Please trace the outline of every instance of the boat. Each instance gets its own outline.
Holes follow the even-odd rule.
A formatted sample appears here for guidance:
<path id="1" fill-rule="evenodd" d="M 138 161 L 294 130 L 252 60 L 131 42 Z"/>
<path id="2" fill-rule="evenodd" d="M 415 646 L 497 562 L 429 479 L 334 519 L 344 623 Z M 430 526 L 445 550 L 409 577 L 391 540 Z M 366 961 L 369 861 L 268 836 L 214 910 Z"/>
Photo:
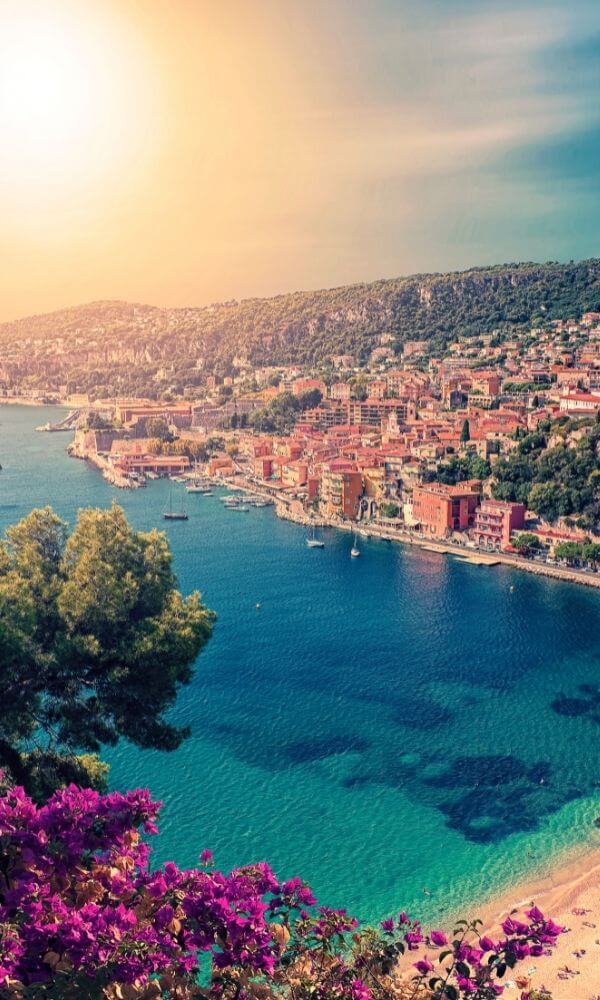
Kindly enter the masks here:
<path id="1" fill-rule="evenodd" d="M 190 480 L 185 479 L 186 485 L 186 490 L 188 493 L 211 494 L 212 492 L 210 485 L 205 479 L 198 475 L 198 468 L 196 462 L 194 469 L 194 474 Z"/>
<path id="2" fill-rule="evenodd" d="M 212 491 L 210 486 L 199 483 L 191 482 L 186 487 L 186 492 L 191 493 L 203 494 L 208 495 L 212 495 Z"/>
<path id="3" fill-rule="evenodd" d="M 355 532 L 354 534 L 353 545 L 350 552 L 351 557 L 355 558 L 360 556 L 360 551 L 357 545 L 357 537 Z"/>
<path id="4" fill-rule="evenodd" d="M 316 537 L 316 529 L 313 525 L 312 535 L 306 538 L 306 543 L 307 547 L 312 548 L 324 548 L 324 542 Z"/>
<path id="5" fill-rule="evenodd" d="M 169 520 L 188 520 L 188 515 L 183 507 L 179 510 L 173 510 L 172 503 L 172 492 L 170 492 L 169 501 L 169 506 L 168 510 L 163 511 L 163 518 Z"/>

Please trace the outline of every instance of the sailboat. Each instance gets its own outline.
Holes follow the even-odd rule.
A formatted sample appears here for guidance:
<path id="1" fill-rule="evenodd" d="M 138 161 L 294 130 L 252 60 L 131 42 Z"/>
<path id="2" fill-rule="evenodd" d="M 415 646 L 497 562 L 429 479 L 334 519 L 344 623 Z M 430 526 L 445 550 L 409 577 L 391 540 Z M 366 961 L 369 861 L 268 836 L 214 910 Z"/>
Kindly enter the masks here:
<path id="1" fill-rule="evenodd" d="M 357 545 L 357 538 L 356 531 L 354 531 L 353 541 L 353 545 L 350 552 L 351 557 L 355 558 L 360 556 L 360 551 Z"/>
<path id="2" fill-rule="evenodd" d="M 186 511 L 182 506 L 180 510 L 173 510 L 172 503 L 172 491 L 170 491 L 169 498 L 169 506 L 168 510 L 163 511 L 163 518 L 169 520 L 188 520 L 188 515 Z"/>
<path id="3" fill-rule="evenodd" d="M 313 524 L 312 535 L 306 538 L 306 545 L 310 548 L 324 548 L 324 542 L 316 537 L 316 529 Z"/>
<path id="4" fill-rule="evenodd" d="M 195 465 L 194 477 L 186 486 L 186 491 L 189 493 L 197 493 L 207 495 L 212 495 L 212 492 L 208 483 L 198 477 L 197 461 Z"/>

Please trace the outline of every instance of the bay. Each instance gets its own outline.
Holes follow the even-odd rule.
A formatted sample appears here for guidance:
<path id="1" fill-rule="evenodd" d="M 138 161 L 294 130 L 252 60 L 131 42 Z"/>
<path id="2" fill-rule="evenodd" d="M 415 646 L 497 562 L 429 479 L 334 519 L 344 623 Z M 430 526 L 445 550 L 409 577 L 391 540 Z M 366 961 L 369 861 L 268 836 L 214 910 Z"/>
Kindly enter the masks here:
<path id="1" fill-rule="evenodd" d="M 192 727 L 192 736 L 175 754 L 141 751 L 124 742 L 108 752 L 113 788 L 144 786 L 164 802 L 160 833 L 154 842 L 156 858 L 193 866 L 203 847 L 210 847 L 223 868 L 266 858 L 281 875 L 302 874 L 324 904 L 344 906 L 363 919 L 374 919 L 403 908 L 426 919 L 438 919 L 534 872 L 547 870 L 560 852 L 600 840 L 593 821 L 600 812 L 600 594 L 593 590 L 500 567 L 489 569 L 407 546 L 361 540 L 361 559 L 350 559 L 351 537 L 342 532 L 324 531 L 325 549 L 307 549 L 304 528 L 278 519 L 270 508 L 241 513 L 224 509 L 217 496 L 186 495 L 190 521 L 167 523 L 161 519 L 171 486 L 161 480 L 135 492 L 114 490 L 94 469 L 65 455 L 69 434 L 38 434 L 33 428 L 60 413 L 47 408 L 0 406 L 0 530 L 47 502 L 72 524 L 78 508 L 119 502 L 136 528 L 167 530 L 181 589 L 198 589 L 219 617 L 213 638 L 200 657 L 192 683 L 181 691 L 173 717 Z M 175 506 L 184 487 L 174 485 Z"/>

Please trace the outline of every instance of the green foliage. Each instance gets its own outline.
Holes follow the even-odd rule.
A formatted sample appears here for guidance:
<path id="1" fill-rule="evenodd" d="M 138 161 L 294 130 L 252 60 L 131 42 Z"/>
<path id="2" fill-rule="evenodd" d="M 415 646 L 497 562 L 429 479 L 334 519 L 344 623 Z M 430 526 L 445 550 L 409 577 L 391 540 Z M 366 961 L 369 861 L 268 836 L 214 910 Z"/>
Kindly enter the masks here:
<path id="1" fill-rule="evenodd" d="M 504 382 L 502 391 L 505 393 L 515 394 L 522 393 L 526 393 L 539 391 L 541 387 L 539 383 L 533 382 Z"/>
<path id="2" fill-rule="evenodd" d="M 88 413 L 86 420 L 86 428 L 90 430 L 97 430 L 99 431 L 112 429 L 114 425 L 112 421 L 102 416 L 98 411 L 90 410 Z"/>
<path id="3" fill-rule="evenodd" d="M 400 510 L 398 504 L 391 502 L 384 501 L 380 504 L 379 508 L 379 512 L 382 517 L 387 518 L 393 519 L 398 517 Z"/>
<path id="4" fill-rule="evenodd" d="M 491 470 L 490 463 L 475 453 L 475 451 L 463 456 L 453 456 L 448 463 L 440 464 L 435 474 L 432 474 L 431 479 L 448 485 L 454 485 L 465 480 L 476 479 L 483 480 L 489 477 Z"/>
<path id="5" fill-rule="evenodd" d="M 539 550 L 542 546 L 539 538 L 531 532 L 522 532 L 513 539 L 511 543 L 514 549 L 526 555 L 529 551 L 535 550 Z"/>
<path id="6" fill-rule="evenodd" d="M 211 634 L 214 615 L 202 605 L 197 592 L 184 599 L 177 589 L 166 538 L 159 532 L 136 532 L 130 527 L 121 508 L 113 504 L 110 510 L 83 509 L 70 536 L 65 525 L 50 508 L 35 510 L 8 531 L 0 549 L 0 699 L 0 765 L 39 797 L 61 783 L 73 780 L 104 784 L 104 766 L 91 756 L 124 736 L 142 748 L 176 749 L 188 732 L 166 720 L 165 713 L 174 703 L 178 688 L 191 680 L 193 662 Z"/>
<path id="7" fill-rule="evenodd" d="M 554 548 L 554 554 L 556 558 L 564 560 L 569 563 L 588 564 L 594 567 L 600 562 L 600 544 L 587 541 L 579 543 L 569 541 L 558 543 Z"/>
<path id="8" fill-rule="evenodd" d="M 249 417 L 249 424 L 255 431 L 283 435 L 290 432 L 302 411 L 316 406 L 321 402 L 322 396 L 321 392 L 315 389 L 296 395 L 290 392 L 281 393 L 272 399 L 266 407 L 253 411 Z"/>
<path id="9" fill-rule="evenodd" d="M 202 385 L 204 374 L 193 367 L 201 355 L 205 369 L 221 375 L 233 373 L 233 358 L 244 355 L 251 364 L 321 364 L 335 354 L 350 354 L 364 362 L 384 332 L 393 332 L 397 350 L 407 339 L 428 339 L 431 354 L 439 355 L 451 340 L 493 332 L 497 346 L 507 336 L 524 333 L 555 318 L 579 317 L 586 310 L 600 310 L 600 259 L 574 263 L 526 263 L 474 269 L 460 273 L 417 275 L 312 292 L 299 292 L 268 299 L 255 298 L 212 305 L 209 309 L 163 309 L 120 302 L 99 302 L 0 326 L 0 343 L 14 343 L 30 336 L 40 341 L 61 335 L 67 347 L 81 340 L 95 341 L 98 325 L 104 328 L 103 344 L 134 351 L 137 359 L 133 366 L 129 358 L 107 362 L 99 358 L 89 365 L 68 363 L 69 391 L 92 391 L 97 398 L 102 395 L 143 395 L 154 399 L 172 389 L 177 396 L 188 386 Z M 163 367 L 167 373 L 162 381 L 154 378 Z"/>
<path id="10" fill-rule="evenodd" d="M 209 454 L 213 454 L 224 451 L 226 442 L 224 437 L 217 436 L 210 436 L 205 443 L 206 450 Z"/>
<path id="11" fill-rule="evenodd" d="M 156 438 L 162 441 L 169 441 L 173 439 L 167 422 L 163 417 L 157 416 L 151 416 L 146 420 L 145 431 L 147 438 Z"/>
<path id="12" fill-rule="evenodd" d="M 465 419 L 462 426 L 460 438 L 461 443 L 467 443 L 470 439 L 470 427 L 468 419 Z"/>
<path id="13" fill-rule="evenodd" d="M 497 499 L 524 503 L 546 521 L 553 523 L 560 517 L 579 514 L 583 525 L 596 533 L 600 527 L 600 427 L 587 421 L 571 421 L 561 418 L 551 423 L 540 424 L 537 430 L 520 438 L 518 446 L 509 456 L 500 458 L 494 467 L 495 481 L 492 492 Z M 586 426 L 590 433 L 575 440 L 570 438 L 571 433 Z"/>

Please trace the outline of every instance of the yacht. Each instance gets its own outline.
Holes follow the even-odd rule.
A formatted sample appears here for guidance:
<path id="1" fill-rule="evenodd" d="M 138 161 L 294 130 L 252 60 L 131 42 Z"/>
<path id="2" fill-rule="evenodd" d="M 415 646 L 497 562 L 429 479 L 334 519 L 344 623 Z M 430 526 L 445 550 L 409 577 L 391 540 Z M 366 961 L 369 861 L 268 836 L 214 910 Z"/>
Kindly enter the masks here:
<path id="1" fill-rule="evenodd" d="M 306 538 L 306 545 L 310 548 L 324 548 L 324 542 L 320 539 L 316 537 L 316 529 L 313 525 L 312 535 Z"/>
<path id="2" fill-rule="evenodd" d="M 170 492 L 169 499 L 169 508 L 163 511 L 163 518 L 169 520 L 188 520 L 188 515 L 183 506 L 178 510 L 173 510 L 172 501 L 172 492 Z"/>
<path id="3" fill-rule="evenodd" d="M 357 537 L 355 531 L 353 541 L 353 545 L 350 552 L 351 557 L 355 558 L 360 556 L 360 550 L 357 546 Z"/>

